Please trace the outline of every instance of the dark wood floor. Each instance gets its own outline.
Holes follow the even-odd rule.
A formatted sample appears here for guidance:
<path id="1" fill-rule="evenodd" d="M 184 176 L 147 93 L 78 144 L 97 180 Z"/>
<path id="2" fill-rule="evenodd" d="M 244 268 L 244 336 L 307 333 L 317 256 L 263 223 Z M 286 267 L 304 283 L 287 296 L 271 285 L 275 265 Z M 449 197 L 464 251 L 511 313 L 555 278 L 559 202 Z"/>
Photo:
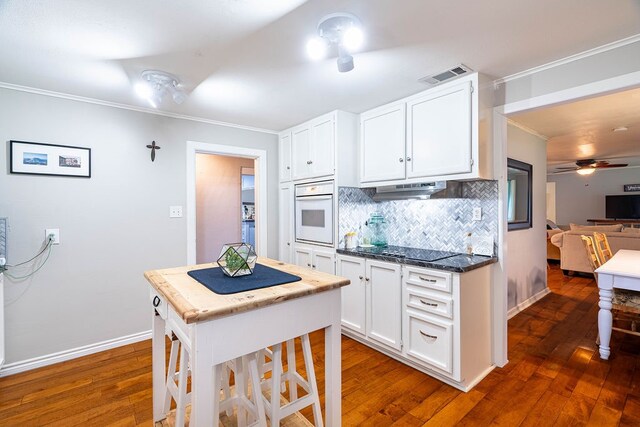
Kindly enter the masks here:
<path id="1" fill-rule="evenodd" d="M 509 321 L 509 364 L 504 368 L 495 370 L 469 393 L 463 393 L 343 336 L 343 426 L 374 426 L 465 425 L 546 426 L 551 425 L 640 426 L 640 338 L 614 332 L 611 361 L 600 361 L 595 344 L 597 329 L 597 289 L 593 280 L 582 277 L 564 278 L 556 266 L 549 271 L 550 295 Z M 150 341 L 145 341 L 63 363 L 0 379 L 0 426 L 76 425 L 91 426 L 151 426 L 151 360 Z M 319 386 L 323 393 L 323 384 L 321 335 L 316 333 L 313 337 Z"/>

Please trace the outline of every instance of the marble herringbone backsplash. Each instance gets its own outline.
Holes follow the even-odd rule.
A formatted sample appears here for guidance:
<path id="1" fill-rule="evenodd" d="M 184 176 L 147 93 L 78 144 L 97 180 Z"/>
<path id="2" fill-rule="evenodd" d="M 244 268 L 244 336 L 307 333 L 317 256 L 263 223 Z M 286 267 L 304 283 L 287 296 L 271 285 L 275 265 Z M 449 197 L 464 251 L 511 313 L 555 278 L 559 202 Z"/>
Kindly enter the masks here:
<path id="1" fill-rule="evenodd" d="M 356 231 L 360 242 L 366 228 L 365 223 L 372 212 L 380 212 L 388 222 L 387 240 L 390 245 L 461 252 L 465 252 L 466 234 L 471 232 L 474 237 L 493 236 L 494 246 L 498 235 L 498 188 L 497 181 L 471 181 L 462 183 L 462 199 L 407 200 L 374 202 L 371 197 L 376 192 L 372 189 L 363 189 L 348 187 L 340 187 L 338 193 L 338 205 L 340 248 L 344 245 L 344 235 L 350 231 Z M 474 207 L 482 207 L 482 220 L 473 222 L 472 217 Z"/>

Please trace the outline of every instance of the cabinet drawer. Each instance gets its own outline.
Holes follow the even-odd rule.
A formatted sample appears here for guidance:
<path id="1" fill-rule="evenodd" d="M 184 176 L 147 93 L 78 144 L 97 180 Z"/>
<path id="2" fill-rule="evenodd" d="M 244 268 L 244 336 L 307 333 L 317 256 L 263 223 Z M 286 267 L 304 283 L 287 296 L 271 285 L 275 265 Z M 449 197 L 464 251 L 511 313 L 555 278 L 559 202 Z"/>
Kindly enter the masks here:
<path id="1" fill-rule="evenodd" d="M 416 292 L 409 288 L 407 290 L 407 297 L 406 306 L 424 312 L 438 315 L 449 319 L 453 319 L 453 301 L 449 298 L 424 292 Z"/>
<path id="2" fill-rule="evenodd" d="M 150 300 L 152 305 L 161 317 L 166 320 L 168 313 L 168 308 L 166 300 L 161 296 L 159 294 L 152 286 L 150 289 Z"/>
<path id="3" fill-rule="evenodd" d="M 406 282 L 409 284 L 421 287 L 435 290 L 443 292 L 451 293 L 452 283 L 452 277 L 451 273 L 429 270 L 418 269 L 407 267 L 406 270 Z"/>
<path id="4" fill-rule="evenodd" d="M 446 322 L 441 322 L 417 316 L 411 310 L 407 310 L 408 322 L 408 339 L 407 354 L 412 357 L 417 359 L 432 367 L 449 374 L 453 374 L 453 325 Z"/>

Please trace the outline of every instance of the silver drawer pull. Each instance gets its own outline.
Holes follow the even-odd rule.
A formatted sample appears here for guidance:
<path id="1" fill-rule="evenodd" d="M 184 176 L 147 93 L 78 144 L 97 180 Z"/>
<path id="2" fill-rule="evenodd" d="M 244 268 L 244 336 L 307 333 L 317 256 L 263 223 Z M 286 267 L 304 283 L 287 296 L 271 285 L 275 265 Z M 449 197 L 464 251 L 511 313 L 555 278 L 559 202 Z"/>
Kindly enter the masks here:
<path id="1" fill-rule="evenodd" d="M 430 303 L 425 301 L 421 299 L 420 298 L 420 302 L 425 305 L 433 307 L 437 307 L 439 305 L 436 303 Z"/>
<path id="2" fill-rule="evenodd" d="M 437 281 L 438 280 L 432 279 L 428 279 L 421 276 L 418 276 L 420 280 L 431 283 L 436 283 Z"/>
<path id="3" fill-rule="evenodd" d="M 420 330 L 421 331 L 419 331 L 422 336 L 435 340 L 437 340 L 438 337 L 436 336 L 427 334 Z"/>

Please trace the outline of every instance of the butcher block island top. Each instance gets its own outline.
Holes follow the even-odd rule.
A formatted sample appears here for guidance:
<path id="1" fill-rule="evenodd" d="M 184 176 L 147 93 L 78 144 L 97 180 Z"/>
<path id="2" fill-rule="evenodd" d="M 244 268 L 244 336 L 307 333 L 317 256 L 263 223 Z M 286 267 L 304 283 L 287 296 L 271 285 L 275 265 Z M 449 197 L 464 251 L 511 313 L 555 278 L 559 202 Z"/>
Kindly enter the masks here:
<path id="1" fill-rule="evenodd" d="M 348 285 L 351 282 L 347 279 L 267 258 L 259 257 L 257 263 L 300 277 L 300 281 L 265 288 L 225 295 L 214 293 L 187 274 L 190 271 L 214 267 L 217 265 L 211 263 L 158 270 L 151 270 L 144 273 L 146 279 L 159 294 L 165 298 L 179 316 L 188 324 L 209 320 L 235 313 L 247 311 L 277 303 L 326 291 Z"/>

